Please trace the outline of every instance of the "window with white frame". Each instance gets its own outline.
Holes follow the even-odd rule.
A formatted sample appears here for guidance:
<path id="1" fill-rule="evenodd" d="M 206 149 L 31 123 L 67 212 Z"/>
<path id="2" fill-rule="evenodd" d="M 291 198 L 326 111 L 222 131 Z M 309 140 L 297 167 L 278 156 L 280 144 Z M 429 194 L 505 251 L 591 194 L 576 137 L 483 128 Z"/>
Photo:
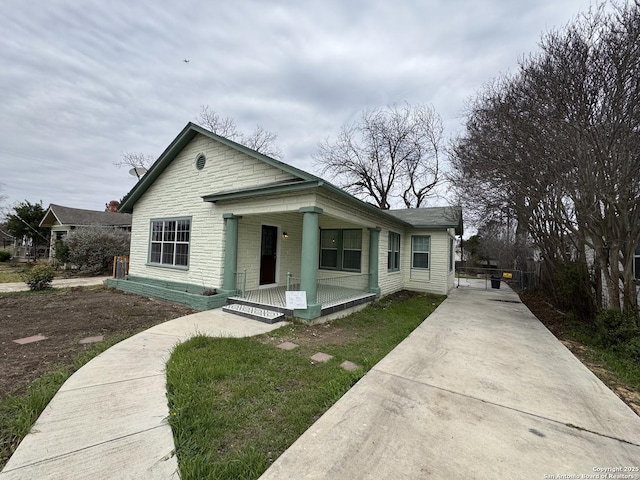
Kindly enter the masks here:
<path id="1" fill-rule="evenodd" d="M 636 280 L 640 280 L 640 245 L 639 243 L 636 247 L 634 254 L 634 277 Z"/>
<path id="2" fill-rule="evenodd" d="M 361 271 L 362 237 L 362 230 L 358 229 L 324 229 L 320 231 L 320 268 L 349 271 Z"/>
<path id="3" fill-rule="evenodd" d="M 390 231 L 388 238 L 388 271 L 400 271 L 400 234 Z"/>
<path id="4" fill-rule="evenodd" d="M 412 268 L 422 268 L 427 269 L 429 268 L 430 252 L 430 236 L 426 235 L 422 235 L 420 236 L 412 236 Z"/>
<path id="5" fill-rule="evenodd" d="M 182 267 L 188 266 L 190 238 L 190 226 L 191 220 L 184 218 L 180 219 L 152 220 L 151 225 L 151 245 L 150 249 L 149 262 L 153 264 Z"/>

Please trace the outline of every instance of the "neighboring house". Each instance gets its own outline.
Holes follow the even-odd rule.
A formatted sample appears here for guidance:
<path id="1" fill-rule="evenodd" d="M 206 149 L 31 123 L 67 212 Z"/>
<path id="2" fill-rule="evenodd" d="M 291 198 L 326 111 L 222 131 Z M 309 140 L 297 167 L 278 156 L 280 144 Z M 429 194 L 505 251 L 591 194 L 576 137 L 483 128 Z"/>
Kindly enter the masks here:
<path id="1" fill-rule="evenodd" d="M 455 235 L 462 235 L 463 225 L 460 207 L 445 207 L 383 211 L 354 197 L 320 178 L 269 157 L 189 123 L 171 143 L 146 174 L 128 194 L 119 211 L 133 213 L 130 268 L 127 280 L 112 280 L 110 284 L 124 290 L 178 301 L 200 308 L 212 308 L 230 301 L 277 310 L 306 319 L 313 319 L 404 289 L 445 294 L 454 286 Z M 302 292 L 299 305 L 285 305 L 285 290 Z M 209 302 L 197 300 L 215 291 Z"/>
<path id="2" fill-rule="evenodd" d="M 99 211 L 80 209 L 50 204 L 44 216 L 39 225 L 41 227 L 47 227 L 51 229 L 49 252 L 49 258 L 55 258 L 55 246 L 57 241 L 61 240 L 71 231 L 79 227 L 95 225 L 121 228 L 130 232 L 132 219 L 130 214 L 116 213 L 108 211 Z"/>

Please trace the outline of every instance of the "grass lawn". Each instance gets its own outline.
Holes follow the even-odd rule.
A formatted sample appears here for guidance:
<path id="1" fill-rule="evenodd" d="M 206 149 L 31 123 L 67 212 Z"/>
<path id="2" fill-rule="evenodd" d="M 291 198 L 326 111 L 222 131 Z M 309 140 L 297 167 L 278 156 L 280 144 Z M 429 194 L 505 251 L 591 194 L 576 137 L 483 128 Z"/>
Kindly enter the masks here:
<path id="1" fill-rule="evenodd" d="M 24 282 L 23 274 L 27 271 L 27 267 L 23 264 L 17 264 L 15 265 L 11 262 L 0 262 L 0 283 Z"/>
<path id="2" fill-rule="evenodd" d="M 22 283 L 26 281 L 24 276 L 35 263 L 27 263 L 10 261 L 8 262 L 0 262 L 0 283 Z M 90 276 L 85 273 L 75 270 L 56 269 L 54 272 L 55 277 L 61 278 L 65 278 L 81 276 Z M 39 264 L 47 261 L 40 260 Z"/>
<path id="3" fill-rule="evenodd" d="M 329 324 L 314 326 L 290 325 L 261 336 L 243 339 L 196 337 L 176 347 L 167 365 L 167 388 L 170 410 L 170 419 L 182 479 L 255 479 L 358 380 L 412 331 L 444 300 L 443 296 L 418 295 L 405 293 L 389 298 L 385 298 L 357 313 Z M 309 358 L 318 351 L 334 356 L 328 363 L 314 363 Z M 339 365 L 346 359 L 362 367 L 353 372 L 346 371 Z M 297 349 L 286 351 L 275 347 L 285 341 L 290 341 L 299 345 Z"/>

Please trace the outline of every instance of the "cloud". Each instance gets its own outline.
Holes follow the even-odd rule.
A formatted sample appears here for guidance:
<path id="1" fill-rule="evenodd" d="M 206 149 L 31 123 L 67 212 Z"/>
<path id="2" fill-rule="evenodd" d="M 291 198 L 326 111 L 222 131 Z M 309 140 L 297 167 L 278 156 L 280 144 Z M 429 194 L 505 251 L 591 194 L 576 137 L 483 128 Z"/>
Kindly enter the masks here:
<path id="1" fill-rule="evenodd" d="M 588 0 L 524 2 L 511 2 L 359 1 L 262 2 L 243 0 L 227 5 L 189 0 L 171 4 L 152 2 L 55 0 L 31 4 L 16 0 L 6 0 L 0 22 L 0 47 L 2 106 L 0 110 L 0 179 L 11 203 L 26 199 L 99 210 L 111 198 L 121 198 L 135 183 L 126 172 L 111 165 L 123 152 L 139 151 L 158 156 L 188 122 L 196 119 L 201 105 L 208 105 L 221 115 L 233 117 L 243 131 L 250 131 L 258 124 L 276 133 L 287 163 L 312 171 L 311 157 L 319 141 L 336 135 L 341 125 L 356 118 L 362 110 L 405 101 L 433 104 L 444 120 L 449 135 L 461 130 L 465 101 L 487 81 L 516 67 L 518 58 L 536 49 L 542 32 L 563 25 L 589 6 Z"/>

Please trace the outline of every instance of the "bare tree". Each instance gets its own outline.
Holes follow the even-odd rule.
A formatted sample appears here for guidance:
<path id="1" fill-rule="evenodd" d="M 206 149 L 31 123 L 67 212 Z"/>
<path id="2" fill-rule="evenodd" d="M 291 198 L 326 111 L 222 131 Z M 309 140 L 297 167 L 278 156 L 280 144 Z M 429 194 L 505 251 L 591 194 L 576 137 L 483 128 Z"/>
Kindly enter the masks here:
<path id="1" fill-rule="evenodd" d="M 261 126 L 257 125 L 255 129 L 250 134 L 243 137 L 240 143 L 258 152 L 276 159 L 282 159 L 283 155 L 281 150 L 276 146 L 275 142 L 277 138 L 277 134 L 264 130 Z"/>
<path id="2" fill-rule="evenodd" d="M 197 123 L 212 132 L 223 137 L 239 142 L 243 135 L 238 130 L 235 121 L 229 117 L 222 118 L 207 105 L 201 105 L 201 109 L 198 117 L 196 120 Z"/>
<path id="3" fill-rule="evenodd" d="M 455 143 L 452 157 L 453 181 L 467 205 L 477 205 L 476 213 L 487 216 L 506 206 L 513 209 L 522 233 L 532 236 L 552 271 L 565 261 L 586 263 L 588 255 L 593 256 L 594 284 L 604 277 L 610 308 L 635 310 L 637 303 L 632 267 L 634 249 L 640 240 L 640 177 L 637 173 L 640 160 L 640 83 L 637 73 L 640 69 L 640 3 L 615 8 L 613 13 L 605 14 L 601 8 L 590 12 L 562 31 L 549 33 L 542 40 L 540 54 L 521 60 L 519 72 L 511 77 L 504 77 L 480 93 L 470 109 L 466 134 Z"/>
<path id="4" fill-rule="evenodd" d="M 366 200 L 371 200 L 382 209 L 389 209 L 397 198 L 408 208 L 417 208 L 423 205 L 440 180 L 439 163 L 443 130 L 441 119 L 432 107 L 424 105 L 412 106 L 406 102 L 403 107 L 392 105 L 384 109 L 365 110 L 357 121 L 343 126 L 335 142 L 325 141 L 319 144 L 314 160 L 321 169 L 323 175 L 327 174 L 342 188 Z"/>
<path id="5" fill-rule="evenodd" d="M 237 142 L 265 155 L 278 159 L 283 157 L 282 151 L 276 146 L 277 134 L 267 131 L 258 125 L 250 134 L 246 135 L 239 131 L 234 120 L 229 117 L 221 117 L 207 105 L 202 105 L 200 112 L 196 120 L 197 124 L 218 135 Z M 113 162 L 116 167 L 129 167 L 135 174 L 139 181 L 142 177 L 155 161 L 155 157 L 141 152 L 123 152 L 120 159 Z"/>
<path id="6" fill-rule="evenodd" d="M 2 220 L 4 216 L 5 211 L 4 213 L 5 208 L 4 204 L 7 199 L 6 195 L 1 193 L 4 184 L 0 183 L 0 221 Z"/>
<path id="7" fill-rule="evenodd" d="M 234 141 L 265 155 L 279 159 L 283 158 L 282 151 L 275 144 L 277 138 L 277 134 L 266 130 L 259 125 L 253 130 L 250 134 L 246 135 L 239 131 L 234 120 L 228 117 L 222 118 L 216 112 L 212 110 L 206 105 L 202 105 L 200 114 L 195 122 L 214 133 Z"/>
<path id="8" fill-rule="evenodd" d="M 133 172 L 139 181 L 156 159 L 152 156 L 141 152 L 123 152 L 120 159 L 113 162 L 114 165 L 118 167 L 129 167 L 131 172 Z"/>

